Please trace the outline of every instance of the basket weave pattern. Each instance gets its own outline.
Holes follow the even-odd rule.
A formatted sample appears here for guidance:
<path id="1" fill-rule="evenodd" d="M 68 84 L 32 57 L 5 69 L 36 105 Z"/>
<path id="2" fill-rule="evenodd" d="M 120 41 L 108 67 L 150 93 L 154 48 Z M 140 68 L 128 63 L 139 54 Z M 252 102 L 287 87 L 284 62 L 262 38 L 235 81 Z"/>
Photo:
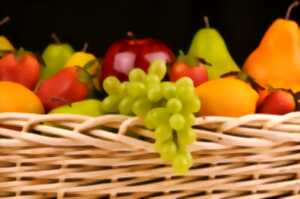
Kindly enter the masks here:
<path id="1" fill-rule="evenodd" d="M 121 199 L 144 198 L 168 199 L 181 198 L 212 198 L 216 199 L 227 198 L 254 199 L 259 198 L 282 198 L 289 199 L 300 198 L 300 112 L 295 112 L 283 116 L 267 115 L 250 115 L 239 118 L 217 117 L 201 117 L 197 118 L 194 128 L 197 134 L 197 141 L 190 148 L 193 154 L 194 164 L 190 171 L 184 176 L 175 176 L 170 166 L 163 162 L 153 148 L 153 132 L 144 128 L 142 119 L 120 115 L 107 115 L 96 118 L 74 115 L 43 115 L 12 113 L 6 113 L 0 114 L 0 198 L 17 198 L 21 199 L 52 198 L 76 199 L 116 198 Z M 128 136 L 132 132 L 136 136 Z"/>

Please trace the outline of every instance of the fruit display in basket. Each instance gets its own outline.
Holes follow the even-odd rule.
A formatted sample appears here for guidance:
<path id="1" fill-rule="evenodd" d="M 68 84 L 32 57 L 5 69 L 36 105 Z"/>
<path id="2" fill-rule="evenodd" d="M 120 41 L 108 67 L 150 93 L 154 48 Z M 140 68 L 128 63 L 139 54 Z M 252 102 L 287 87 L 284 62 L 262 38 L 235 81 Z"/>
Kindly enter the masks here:
<path id="1" fill-rule="evenodd" d="M 171 81 L 176 81 L 182 77 L 186 77 L 184 76 L 190 77 L 193 81 L 195 87 L 207 81 L 208 81 L 208 75 L 207 70 L 201 60 L 196 59 L 194 62 L 192 58 L 193 63 L 189 63 L 192 61 L 188 61 L 189 59 L 188 57 L 182 54 L 183 55 L 180 55 L 176 62 L 170 67 L 169 72 L 169 76 Z"/>
<path id="2" fill-rule="evenodd" d="M 1 52 L 10 51 L 14 51 L 15 49 L 14 47 L 8 39 L 4 35 L 0 35 L 0 52 L 3 51 Z M 10 17 L 7 17 L 3 18 L 0 22 L 0 26 L 4 25 L 6 23 L 10 20 Z"/>
<path id="3" fill-rule="evenodd" d="M 231 56 L 228 50 L 224 40 L 221 35 L 216 29 L 209 27 L 208 17 L 205 17 L 206 27 L 199 30 L 194 36 L 192 41 L 188 52 L 188 56 L 202 58 L 212 65 L 210 66 L 205 65 L 208 73 L 209 80 L 220 78 L 220 76 L 226 73 L 234 71 L 241 71 Z"/>
<path id="4" fill-rule="evenodd" d="M 231 116 L 236 117 L 255 113 L 258 96 L 257 92 L 247 83 L 239 79 L 231 77 L 227 77 L 214 80 L 212 80 L 202 84 L 196 88 L 197 94 L 201 101 L 202 107 L 201 105 L 200 115 L 207 116 Z"/>
<path id="5" fill-rule="evenodd" d="M 6 81 L 0 81 L 0 112 L 17 112 L 32 113 L 36 113 L 40 114 L 44 113 L 44 109 L 42 104 L 39 98 L 30 90 L 24 86 L 18 83 Z"/>
<path id="6" fill-rule="evenodd" d="M 74 51 L 71 45 L 67 43 L 61 43 L 58 38 L 54 35 L 51 35 L 55 38 L 55 43 L 49 44 L 45 49 L 42 54 L 42 58 L 45 65 L 42 69 L 42 73 L 41 78 L 43 79 L 47 79 L 55 74 L 62 69 L 67 61 L 72 55 Z"/>
<path id="7" fill-rule="evenodd" d="M 126 39 L 123 39 L 112 44 L 106 52 L 103 61 L 101 74 L 100 79 L 100 83 L 107 77 L 112 75 L 123 81 L 128 79 L 128 75 L 130 70 L 134 67 L 138 67 L 147 72 L 150 62 L 158 59 L 166 61 L 168 64 L 174 61 L 175 57 L 173 53 L 168 46 L 164 43 L 155 39 L 149 38 L 139 39 L 133 38 L 132 34 L 129 34 L 130 38 Z"/>
<path id="8" fill-rule="evenodd" d="M 29 52 L 23 52 L 25 51 L 18 53 L 5 53 L 0 60 L 0 81 L 11 81 L 19 83 L 25 86 L 31 90 L 33 90 L 35 87 L 39 79 L 40 75 L 40 64 L 37 59 L 36 56 Z"/>
<path id="9" fill-rule="evenodd" d="M 60 106 L 68 104 L 86 99 L 89 95 L 91 91 L 92 84 L 90 76 L 86 71 L 79 67 L 68 67 L 61 70 L 56 74 L 48 79 L 41 82 L 36 92 L 43 104 L 46 110 L 48 111 Z"/>
<path id="10" fill-rule="evenodd" d="M 165 61 L 161 60 L 156 60 L 151 62 L 147 75 L 141 68 L 135 68 L 129 72 L 129 81 L 120 82 L 115 76 L 108 76 L 103 82 L 103 87 L 108 96 L 102 102 L 102 108 L 105 113 L 119 113 L 129 115 L 136 115 L 142 117 L 147 128 L 155 130 L 155 148 L 160 154 L 162 159 L 171 163 L 175 172 L 181 174 L 187 172 L 192 164 L 192 158 L 187 146 L 196 140 L 196 133 L 191 129 L 195 119 L 193 113 L 199 112 L 200 106 L 200 101 L 196 95 L 192 80 L 188 77 L 179 78 L 176 82 L 162 81 L 167 71 L 167 67 Z"/>
<path id="11" fill-rule="evenodd" d="M 295 110 L 296 106 L 296 102 L 294 97 L 292 93 L 287 91 L 281 90 L 274 90 L 276 91 L 271 91 L 262 102 L 260 106 L 258 108 L 258 113 L 273 114 L 278 114 L 283 115 L 281 114 L 286 114 Z"/>
<path id="12" fill-rule="evenodd" d="M 102 115 L 101 105 L 101 101 L 96 99 L 87 99 L 85 100 L 84 100 L 76 102 L 70 104 L 55 108 L 48 113 L 53 114 L 74 114 L 92 116 L 94 117 Z"/>
<path id="13" fill-rule="evenodd" d="M 294 6 L 298 5 L 298 1 L 296 1 L 289 7 L 286 19 L 277 19 L 273 22 L 264 35 L 258 47 L 249 55 L 244 64 L 243 70 L 247 73 L 260 84 L 264 86 L 271 86 L 274 88 L 292 89 L 294 91 L 300 91 L 300 30 L 297 22 L 288 19 L 290 11 Z"/>

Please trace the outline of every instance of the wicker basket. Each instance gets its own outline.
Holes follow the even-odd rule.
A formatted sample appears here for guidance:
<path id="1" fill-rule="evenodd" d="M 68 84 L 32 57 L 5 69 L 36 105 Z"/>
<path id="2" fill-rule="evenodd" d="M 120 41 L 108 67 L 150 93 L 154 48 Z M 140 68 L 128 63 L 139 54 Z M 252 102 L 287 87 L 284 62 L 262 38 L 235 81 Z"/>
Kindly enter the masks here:
<path id="1" fill-rule="evenodd" d="M 107 115 L 96 118 L 74 115 L 43 115 L 12 113 L 0 113 L 0 198 L 17 198 L 21 199 L 50 198 L 83 199 L 106 198 L 118 198 L 122 199 L 149 198 L 171 199 L 178 198 L 211 198 L 215 199 L 228 198 L 254 199 L 259 198 L 283 198 L 287 199 L 300 198 L 300 112 L 295 112 L 284 116 L 264 115 L 250 115 L 239 118 L 217 117 L 198 117 L 194 127 L 197 134 L 198 141 L 189 148 L 193 152 L 194 164 L 189 173 L 184 176 L 175 176 L 170 166 L 165 164 L 154 151 L 152 145 L 154 132 L 144 129 L 141 119 L 119 115 Z M 139 134 L 139 139 L 127 135 L 127 132 Z"/>

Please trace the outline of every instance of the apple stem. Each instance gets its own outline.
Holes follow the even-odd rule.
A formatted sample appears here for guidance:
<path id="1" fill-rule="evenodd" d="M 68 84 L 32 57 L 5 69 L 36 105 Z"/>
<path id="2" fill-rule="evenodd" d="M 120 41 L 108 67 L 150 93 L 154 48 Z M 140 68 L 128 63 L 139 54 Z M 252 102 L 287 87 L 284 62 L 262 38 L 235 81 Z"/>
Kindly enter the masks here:
<path id="1" fill-rule="evenodd" d="M 61 42 L 59 38 L 55 33 L 51 33 L 51 36 L 55 43 L 60 44 Z"/>
<path id="2" fill-rule="evenodd" d="M 127 37 L 129 37 L 131 39 L 136 39 L 136 38 L 135 34 L 131 31 L 128 31 L 127 33 Z"/>
<path id="3" fill-rule="evenodd" d="M 205 25 L 206 28 L 210 28 L 209 18 L 206 16 L 203 17 L 203 18 Z"/>
<path id="4" fill-rule="evenodd" d="M 1 26 L 8 22 L 9 20 L 10 22 L 10 17 L 8 16 L 4 17 L 0 22 L 0 26 Z"/>
<path id="5" fill-rule="evenodd" d="M 89 45 L 88 42 L 85 42 L 83 46 L 82 51 L 85 52 L 87 51 Z"/>
<path id="6" fill-rule="evenodd" d="M 296 7 L 299 5 L 299 0 L 294 1 L 292 4 L 289 5 L 289 6 L 286 13 L 285 19 L 289 19 L 290 17 L 291 11 Z"/>

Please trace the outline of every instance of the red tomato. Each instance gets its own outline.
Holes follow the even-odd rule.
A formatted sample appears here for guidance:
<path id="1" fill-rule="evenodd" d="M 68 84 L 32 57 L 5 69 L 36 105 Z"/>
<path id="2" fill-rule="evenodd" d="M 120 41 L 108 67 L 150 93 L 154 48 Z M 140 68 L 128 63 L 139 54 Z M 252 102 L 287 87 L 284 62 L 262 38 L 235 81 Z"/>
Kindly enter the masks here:
<path id="1" fill-rule="evenodd" d="M 48 111 L 57 107 L 86 99 L 89 94 L 90 85 L 91 83 L 89 79 L 83 78 L 85 74 L 81 74 L 85 72 L 78 67 L 69 67 L 63 69 L 55 75 L 49 79 L 42 82 L 38 88 L 36 93 L 41 100 L 46 110 Z"/>
<path id="2" fill-rule="evenodd" d="M 13 53 L 6 53 L 0 60 L 0 81 L 10 81 L 22 84 L 23 85 L 32 90 L 33 90 L 39 79 L 40 71 L 40 65 L 37 59 L 34 55 L 30 53 L 26 53 L 18 57 Z"/>
<path id="3" fill-rule="evenodd" d="M 181 78 L 186 76 L 191 78 L 193 80 L 194 84 L 195 87 L 207 81 L 208 81 L 208 74 L 206 69 L 202 63 L 201 63 L 196 66 L 191 66 L 183 62 L 179 61 L 180 62 L 176 62 L 171 68 L 169 72 L 170 78 L 171 81 L 175 81 Z"/>

